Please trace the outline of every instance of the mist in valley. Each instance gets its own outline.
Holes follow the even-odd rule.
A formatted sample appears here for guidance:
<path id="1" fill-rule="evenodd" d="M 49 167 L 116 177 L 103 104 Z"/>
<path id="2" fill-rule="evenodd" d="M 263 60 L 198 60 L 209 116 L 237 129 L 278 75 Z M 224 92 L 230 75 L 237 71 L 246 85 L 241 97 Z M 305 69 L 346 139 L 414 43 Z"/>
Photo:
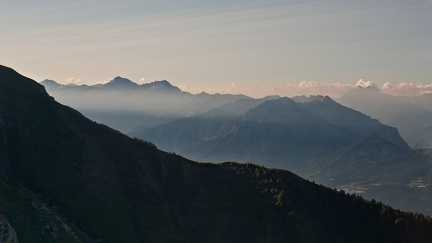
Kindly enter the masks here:
<path id="1" fill-rule="evenodd" d="M 203 92 L 194 94 L 182 90 L 166 81 L 158 81 L 139 85 L 128 79 L 118 77 L 109 82 L 95 85 L 62 85 L 46 81 L 42 82 L 50 95 L 60 102 L 76 109 L 92 120 L 115 128 L 130 136 L 150 141 L 162 150 L 174 152 L 192 160 L 215 162 L 233 161 L 257 163 L 268 167 L 288 169 L 304 177 L 326 185 L 380 200 L 405 210 L 413 210 L 431 214 L 432 195 L 428 193 L 431 183 L 431 151 L 432 97 L 429 86 L 419 85 L 377 86 L 373 82 L 361 80 L 352 85 L 334 84 L 323 89 L 323 95 L 316 95 L 322 86 L 318 83 L 291 85 L 298 87 L 290 98 L 274 95 L 257 98 L 241 94 L 211 94 Z M 400 96 L 401 92 L 410 96 Z"/>

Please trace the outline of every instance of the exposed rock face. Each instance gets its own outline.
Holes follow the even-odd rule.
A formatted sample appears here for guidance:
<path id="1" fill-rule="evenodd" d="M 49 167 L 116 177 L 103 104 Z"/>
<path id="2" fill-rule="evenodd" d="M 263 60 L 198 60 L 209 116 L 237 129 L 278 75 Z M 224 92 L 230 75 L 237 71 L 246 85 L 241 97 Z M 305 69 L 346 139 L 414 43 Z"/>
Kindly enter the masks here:
<path id="1" fill-rule="evenodd" d="M 18 241 L 16 233 L 6 219 L 6 218 L 1 215 L 0 216 L 0 243 L 18 243 Z"/>

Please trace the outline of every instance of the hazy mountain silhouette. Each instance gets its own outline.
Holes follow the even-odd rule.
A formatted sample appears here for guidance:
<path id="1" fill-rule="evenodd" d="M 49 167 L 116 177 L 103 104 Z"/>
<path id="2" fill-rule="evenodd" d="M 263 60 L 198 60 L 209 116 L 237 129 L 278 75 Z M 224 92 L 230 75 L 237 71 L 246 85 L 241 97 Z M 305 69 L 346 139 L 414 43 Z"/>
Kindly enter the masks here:
<path id="1" fill-rule="evenodd" d="M 299 107 L 308 112 L 342 128 L 360 137 L 365 138 L 375 133 L 379 136 L 393 143 L 402 147 L 409 148 L 408 144 L 404 141 L 395 128 L 383 125 L 380 121 L 371 118 L 358 111 L 348 108 L 336 102 L 327 96 L 311 96 L 309 101 L 298 102 Z"/>
<path id="2" fill-rule="evenodd" d="M 128 79 L 124 78 L 117 76 L 119 77 L 115 77 L 114 79 L 107 83 L 100 86 L 98 87 L 105 89 L 117 89 L 115 90 L 121 89 L 119 90 L 128 89 L 136 89 L 140 87 L 139 85 L 135 83 Z"/>
<path id="3" fill-rule="evenodd" d="M 400 136 L 397 130 L 352 109 L 342 106 L 328 97 L 320 96 L 285 98 L 268 100 L 242 114 L 219 109 L 215 109 L 203 114 L 176 120 L 134 135 L 150 140 L 162 149 L 179 153 L 189 158 L 201 161 L 227 161 L 231 160 L 253 162 L 267 166 L 292 170 L 304 177 L 331 186 L 362 193 L 368 197 L 374 197 L 392 205 L 408 210 L 413 210 L 432 214 L 432 194 L 428 192 L 431 166 L 432 154 L 418 153 L 412 150 Z M 412 181 L 420 179 L 425 182 L 420 187 L 412 186 Z M 410 199 L 409 204 L 405 198 L 408 194 Z"/>
<path id="4" fill-rule="evenodd" d="M 10 180 L 20 186 L 23 192 L 36 192 L 49 206 L 44 206 L 49 212 L 53 206 L 60 214 L 96 240 L 111 242 L 266 242 L 317 242 L 351 241 L 356 242 L 425 242 L 432 237 L 432 221 L 420 215 L 400 212 L 375 201 L 367 202 L 362 198 L 322 187 L 304 180 L 287 171 L 267 169 L 251 164 L 224 163 L 219 165 L 195 163 L 178 156 L 157 150 L 152 144 L 128 137 L 105 126 L 92 122 L 76 111 L 54 101 L 45 91 L 42 86 L 8 68 L 0 66 L 0 139 L 2 174 L 2 181 Z M 15 230 L 21 242 L 33 241 L 41 228 L 32 224 L 16 224 L 13 217 L 6 215 L 2 206 L 0 214 L 5 215 Z M 25 199 L 4 197 L 2 193 L 1 205 L 25 205 Z M 20 208 L 18 216 L 26 218 L 38 213 L 29 207 L 27 211 Z M 46 224 L 43 218 L 38 218 L 41 225 Z M 50 241 L 57 241 L 52 233 Z M 45 217 L 50 214 L 42 210 Z M 73 243 L 79 240 L 69 239 Z"/>
<path id="5" fill-rule="evenodd" d="M 268 100 L 281 97 L 268 97 L 261 99 L 251 99 L 250 97 L 201 94 L 195 95 L 179 91 L 176 86 L 169 96 L 164 96 L 165 92 L 150 92 L 142 88 L 112 91 L 105 89 L 100 84 L 93 86 L 66 86 L 67 93 L 54 93 L 53 88 L 48 91 L 58 97 L 69 97 L 75 107 L 80 107 L 78 102 L 83 102 L 84 114 L 89 113 L 92 120 L 103 122 L 120 129 L 131 136 L 140 136 L 156 127 L 169 127 L 168 123 L 174 120 L 177 125 L 172 127 L 170 132 L 157 131 L 154 135 L 159 146 L 164 149 L 175 151 L 192 158 L 203 160 L 226 161 L 226 160 L 263 161 L 270 166 L 285 168 L 287 160 L 293 166 L 298 163 L 298 167 L 289 167 L 302 175 L 328 185 L 346 189 L 353 184 L 362 184 L 362 193 L 368 197 L 374 197 L 406 210 L 415 210 L 432 214 L 432 210 L 425 201 L 431 201 L 430 196 L 424 197 L 425 189 L 410 186 L 412 181 L 422 177 L 427 182 L 430 168 L 426 165 L 431 158 L 426 156 L 413 156 L 414 152 L 410 152 L 405 156 L 392 156 L 388 153 L 381 152 L 382 155 L 369 158 L 370 163 L 380 163 L 384 160 L 394 162 L 393 167 L 403 171 L 412 171 L 403 167 L 412 167 L 415 172 L 402 175 L 392 168 L 387 175 L 370 170 L 367 174 L 360 170 L 354 178 L 362 178 L 348 183 L 338 171 L 350 171 L 349 166 L 335 169 L 329 169 L 326 176 L 318 176 L 323 166 L 341 158 L 352 159 L 343 155 L 360 155 L 368 151 L 353 151 L 349 149 L 352 144 L 367 138 L 375 133 L 389 142 L 401 146 L 403 152 L 407 146 L 394 129 L 353 110 L 343 107 L 325 96 L 293 97 L 299 107 L 314 117 L 338 127 L 337 129 L 326 127 L 331 135 L 326 138 L 340 135 L 342 128 L 345 139 L 350 137 L 356 140 L 334 143 L 339 140 L 323 140 L 319 143 L 307 143 L 289 135 L 293 138 L 290 143 L 288 138 L 280 138 L 281 134 L 278 130 L 272 129 L 276 139 L 272 140 L 270 135 L 261 135 L 270 141 L 250 138 L 248 132 L 253 130 L 243 129 L 235 137 L 231 134 L 247 111 Z M 395 125 L 399 127 L 398 123 L 408 124 L 408 128 L 414 129 L 410 141 L 413 147 L 430 147 L 431 142 L 427 116 L 409 116 L 407 112 L 415 113 L 429 102 L 428 95 L 417 97 L 395 97 L 402 100 L 395 109 L 377 113 L 399 114 L 394 116 Z M 373 96 L 382 96 L 376 88 L 368 87 L 351 91 L 370 94 L 366 96 L 356 95 L 359 101 L 366 97 L 369 101 L 373 101 Z M 417 104 L 414 108 L 403 109 L 404 114 L 396 112 L 408 101 Z M 388 182 L 382 181 L 372 182 L 368 174 L 389 179 Z M 419 124 L 426 127 L 417 131 L 411 124 Z M 244 156 L 239 156 L 238 148 L 249 152 Z M 407 194 L 411 195 L 411 203 L 404 203 Z M 397 189 L 374 185 L 386 185 L 393 184 Z M 149 84 L 158 87 L 157 81 Z M 96 87 L 98 91 L 87 92 Z M 313 131 L 316 127 L 312 124 L 312 128 L 307 130 Z M 386 193 L 390 190 L 395 190 L 393 194 Z M 368 148 L 378 151 L 382 148 Z M 369 164 L 362 162 L 367 169 Z M 206 132 L 197 134 L 197 130 Z M 159 84 L 167 84 L 164 80 Z M 308 157 L 295 156 L 299 154 Z M 284 161 L 278 161 L 282 156 Z M 91 104 L 94 108 L 89 111 Z M 371 102 L 368 106 L 375 106 Z M 97 94 L 103 94 L 100 98 Z"/>
<path id="6" fill-rule="evenodd" d="M 379 90 L 371 88 L 367 89 L 363 88 L 358 88 L 352 90 L 337 100 L 342 104 L 352 108 L 379 120 L 384 123 L 397 128 L 408 144 L 414 148 L 432 148 L 432 140 L 429 136 L 432 132 L 432 97 L 429 93 L 418 97 L 398 96 L 393 96 L 385 94 L 381 94 Z"/>
<path id="7" fill-rule="evenodd" d="M 171 85 L 168 81 L 164 80 L 160 81 L 156 81 L 140 85 L 126 78 L 118 76 L 112 80 L 108 82 L 104 83 L 100 83 L 92 85 L 87 85 L 65 84 L 67 85 L 60 84 L 53 80 L 49 80 L 47 79 L 40 82 L 47 90 L 56 90 L 61 89 L 65 91 L 77 90 L 82 90 L 83 88 L 93 90 L 117 90 L 122 91 L 126 90 L 129 92 L 132 90 L 143 90 L 150 91 L 173 92 L 182 92 L 179 88 Z"/>
<path id="8" fill-rule="evenodd" d="M 224 95 L 218 94 L 212 95 L 205 93 L 194 95 L 186 92 L 182 92 L 178 87 L 172 86 L 167 80 L 157 81 L 139 85 L 126 78 L 118 77 L 104 84 L 89 85 L 78 85 L 74 86 L 66 85 L 61 85 L 52 81 L 45 80 L 41 82 L 46 88 L 50 95 L 63 104 L 68 105 L 78 110 L 91 119 L 128 133 L 159 125 L 175 119 L 205 112 L 209 110 L 232 102 L 238 99 L 252 99 L 243 95 Z"/>
<path id="9" fill-rule="evenodd" d="M 58 83 L 53 80 L 46 79 L 40 82 L 46 89 L 59 89 L 63 87 L 64 85 Z"/>
<path id="10" fill-rule="evenodd" d="M 239 161 L 250 161 L 274 167 L 290 169 L 296 169 L 304 166 L 305 161 L 316 159 L 315 155 L 318 151 L 322 155 L 333 154 L 340 149 L 348 146 L 371 135 L 376 134 L 391 143 L 404 148 L 409 148 L 396 129 L 382 124 L 378 121 L 351 109 L 345 107 L 335 102 L 328 97 L 317 97 L 309 101 L 296 103 L 292 99 L 284 98 L 266 100 L 243 114 L 223 112 L 219 109 L 215 109 L 201 115 L 184 118 L 156 127 L 135 135 L 152 141 L 163 149 L 176 152 L 197 160 L 212 161 L 224 161 L 232 159 Z"/>

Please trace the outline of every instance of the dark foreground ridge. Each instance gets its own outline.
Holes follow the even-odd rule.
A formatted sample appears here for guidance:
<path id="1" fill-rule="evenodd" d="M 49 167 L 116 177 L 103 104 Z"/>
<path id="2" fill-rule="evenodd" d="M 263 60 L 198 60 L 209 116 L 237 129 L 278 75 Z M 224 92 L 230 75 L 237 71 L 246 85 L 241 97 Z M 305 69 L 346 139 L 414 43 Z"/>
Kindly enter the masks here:
<path id="1" fill-rule="evenodd" d="M 0 217 L 0 242 L 3 243 L 16 243 L 18 242 L 16 234 L 14 230 L 10 225 L 6 218 L 4 218 L 1 214 Z"/>
<path id="2" fill-rule="evenodd" d="M 5 216 L 16 232 L 20 242 L 85 242 L 97 241 L 108 242 L 429 242 L 432 237 L 432 220 L 418 214 L 401 212 L 375 201 L 366 201 L 360 197 L 320 186 L 305 180 L 287 171 L 266 168 L 251 164 L 225 163 L 219 164 L 191 162 L 175 154 L 160 151 L 151 143 L 136 139 L 132 139 L 108 127 L 92 122 L 76 111 L 54 101 L 38 83 L 20 75 L 10 68 L 0 66 L 0 208 L 0 214 Z"/>

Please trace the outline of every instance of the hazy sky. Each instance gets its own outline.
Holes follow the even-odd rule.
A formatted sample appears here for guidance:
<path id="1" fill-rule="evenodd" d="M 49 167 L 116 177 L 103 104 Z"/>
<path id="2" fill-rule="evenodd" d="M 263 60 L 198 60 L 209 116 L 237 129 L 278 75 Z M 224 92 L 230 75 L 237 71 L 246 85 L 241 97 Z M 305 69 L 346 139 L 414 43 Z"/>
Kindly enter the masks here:
<path id="1" fill-rule="evenodd" d="M 432 84 L 432 1 L 411 0 L 311 1 L 304 0 L 266 1 L 244 0 L 231 1 L 181 0 L 172 1 L 116 0 L 40 0 L 0 0 L 0 64 L 9 66 L 38 81 L 48 78 L 64 83 L 77 80 L 83 83 L 94 83 L 108 80 L 119 75 L 135 81 L 147 82 L 165 79 L 178 86 L 191 89 L 219 88 L 239 86 L 243 87 L 276 86 L 312 81 L 323 84 L 340 83 L 355 84 L 359 79 L 370 80 L 380 84 L 408 82 Z"/>

